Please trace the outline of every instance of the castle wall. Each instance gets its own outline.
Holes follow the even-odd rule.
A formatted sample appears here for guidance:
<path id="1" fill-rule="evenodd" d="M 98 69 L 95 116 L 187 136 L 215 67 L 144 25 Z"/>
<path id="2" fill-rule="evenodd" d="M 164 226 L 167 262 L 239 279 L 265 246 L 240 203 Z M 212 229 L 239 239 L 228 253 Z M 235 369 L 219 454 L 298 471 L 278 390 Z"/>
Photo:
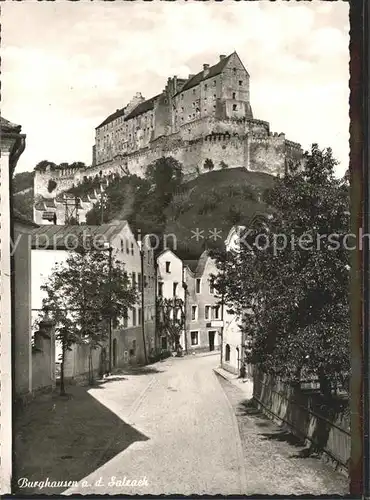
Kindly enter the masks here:
<path id="1" fill-rule="evenodd" d="M 264 172 L 273 175 L 283 175 L 285 170 L 285 138 L 284 134 L 267 136 L 263 135 L 255 135 L 251 134 L 250 140 L 249 153 L 250 153 L 249 160 L 249 169 L 253 171 Z"/>

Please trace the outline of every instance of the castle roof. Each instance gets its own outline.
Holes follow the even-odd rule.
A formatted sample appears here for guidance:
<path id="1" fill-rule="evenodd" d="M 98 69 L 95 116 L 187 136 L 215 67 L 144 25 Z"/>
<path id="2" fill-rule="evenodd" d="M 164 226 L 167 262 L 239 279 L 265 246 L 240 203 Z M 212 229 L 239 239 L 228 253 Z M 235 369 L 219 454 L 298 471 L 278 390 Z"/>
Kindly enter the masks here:
<path id="1" fill-rule="evenodd" d="M 187 80 L 183 87 L 181 89 L 176 95 L 177 95 L 191 88 L 196 86 L 202 82 L 202 81 L 216 76 L 222 72 L 229 60 L 233 54 L 232 54 L 222 59 L 215 65 L 209 67 L 206 76 L 204 74 L 204 69 L 191 78 Z"/>
<path id="2" fill-rule="evenodd" d="M 119 109 L 118 109 L 113 113 L 106 118 L 101 124 L 96 127 L 96 130 L 104 126 L 113 121 L 119 117 L 124 116 L 125 111 L 126 107 L 123 108 Z"/>
<path id="3" fill-rule="evenodd" d="M 124 121 L 126 121 L 154 109 L 154 104 L 156 99 L 157 99 L 162 95 L 160 94 L 157 95 L 137 105 L 124 119 Z"/>

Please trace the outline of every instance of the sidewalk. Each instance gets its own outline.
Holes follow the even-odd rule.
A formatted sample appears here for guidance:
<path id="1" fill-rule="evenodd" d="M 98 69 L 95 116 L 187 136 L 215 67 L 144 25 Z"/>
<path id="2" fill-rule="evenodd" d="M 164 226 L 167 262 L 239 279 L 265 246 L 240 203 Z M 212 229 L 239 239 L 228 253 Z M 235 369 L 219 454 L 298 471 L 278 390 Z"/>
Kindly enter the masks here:
<path id="1" fill-rule="evenodd" d="M 112 375 L 100 381 L 93 387 L 74 385 L 69 385 L 65 388 L 69 396 L 60 396 L 58 392 L 51 394 L 39 396 L 15 415 L 14 431 L 15 435 L 15 455 L 13 475 L 15 484 L 21 486 L 14 492 L 21 495 L 38 494 L 57 494 L 66 490 L 70 485 L 65 483 L 80 480 L 98 468 L 135 442 L 149 439 L 129 425 L 130 414 L 140 402 L 143 395 L 155 381 L 154 375 L 161 372 L 161 362 L 144 370 L 138 370 L 127 375 Z M 48 480 L 49 484 L 41 488 L 33 482 Z M 62 483 L 59 488 L 50 486 L 51 481 L 57 481 Z"/>
<path id="2" fill-rule="evenodd" d="M 214 369 L 214 372 L 229 382 L 243 392 L 245 398 L 249 400 L 253 397 L 253 383 L 251 379 L 247 378 L 242 379 L 236 375 L 231 373 L 224 369 L 220 367 Z"/>

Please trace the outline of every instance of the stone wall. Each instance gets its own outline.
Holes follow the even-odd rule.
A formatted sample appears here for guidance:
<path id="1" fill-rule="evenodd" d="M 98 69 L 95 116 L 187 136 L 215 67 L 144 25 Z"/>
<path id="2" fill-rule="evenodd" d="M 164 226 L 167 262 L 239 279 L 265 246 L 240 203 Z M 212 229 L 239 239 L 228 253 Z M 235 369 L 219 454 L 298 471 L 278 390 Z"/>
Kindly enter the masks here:
<path id="1" fill-rule="evenodd" d="M 218 119 L 214 116 L 196 119 L 179 127 L 178 132 L 166 136 L 169 127 L 167 106 L 161 99 L 155 110 L 157 119 L 161 121 L 164 134 L 156 138 L 152 136 L 151 142 L 137 138 L 135 145 L 128 154 L 118 154 L 112 159 L 83 170 L 55 170 L 48 169 L 44 172 L 36 172 L 34 181 L 35 195 L 53 199 L 62 192 L 82 182 L 84 177 L 92 177 L 114 173 L 121 175 L 128 173 L 143 177 L 147 165 L 164 156 L 171 156 L 183 164 L 186 176 L 194 176 L 195 172 L 203 172 L 204 163 L 207 158 L 211 159 L 215 169 L 221 168 L 221 161 L 231 168 L 246 168 L 251 171 L 262 172 L 274 175 L 283 175 L 287 159 L 298 161 L 302 156 L 300 145 L 287 140 L 284 134 L 271 134 L 268 122 L 244 117 Z M 148 112 L 129 121 L 148 119 L 151 124 L 153 111 Z M 50 179 L 57 183 L 56 188 L 49 194 L 48 185 Z M 150 127 L 144 124 L 142 130 L 148 131 Z M 138 134 L 137 130 L 132 130 L 132 134 Z"/>

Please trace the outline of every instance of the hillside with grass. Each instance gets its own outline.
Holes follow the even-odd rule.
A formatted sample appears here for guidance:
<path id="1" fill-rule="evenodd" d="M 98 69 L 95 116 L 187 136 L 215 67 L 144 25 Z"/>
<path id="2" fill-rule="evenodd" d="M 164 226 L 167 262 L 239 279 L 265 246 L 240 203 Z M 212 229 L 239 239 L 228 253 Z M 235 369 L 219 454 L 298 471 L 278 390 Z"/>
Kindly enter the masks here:
<path id="1" fill-rule="evenodd" d="M 87 215 L 86 223 L 94 225 L 103 222 L 108 223 L 114 220 L 128 220 L 134 232 L 155 233 L 161 238 L 167 234 L 167 246 L 174 244 L 174 248 L 181 257 L 190 259 L 197 258 L 205 248 L 216 248 L 222 245 L 231 227 L 236 224 L 247 225 L 250 218 L 257 212 L 265 212 L 268 208 L 264 200 L 264 192 L 274 184 L 274 177 L 263 173 L 248 171 L 242 168 L 217 170 L 204 173 L 190 181 L 184 183 L 183 166 L 170 156 L 149 165 L 144 178 L 133 175 L 120 176 L 113 174 L 104 178 L 85 179 L 82 183 L 69 189 L 67 192 L 83 199 L 100 190 L 102 181 L 104 190 L 103 211 L 99 200 Z M 32 218 L 33 196 L 33 171 L 15 175 L 13 183 L 14 203 L 18 211 Z"/>

